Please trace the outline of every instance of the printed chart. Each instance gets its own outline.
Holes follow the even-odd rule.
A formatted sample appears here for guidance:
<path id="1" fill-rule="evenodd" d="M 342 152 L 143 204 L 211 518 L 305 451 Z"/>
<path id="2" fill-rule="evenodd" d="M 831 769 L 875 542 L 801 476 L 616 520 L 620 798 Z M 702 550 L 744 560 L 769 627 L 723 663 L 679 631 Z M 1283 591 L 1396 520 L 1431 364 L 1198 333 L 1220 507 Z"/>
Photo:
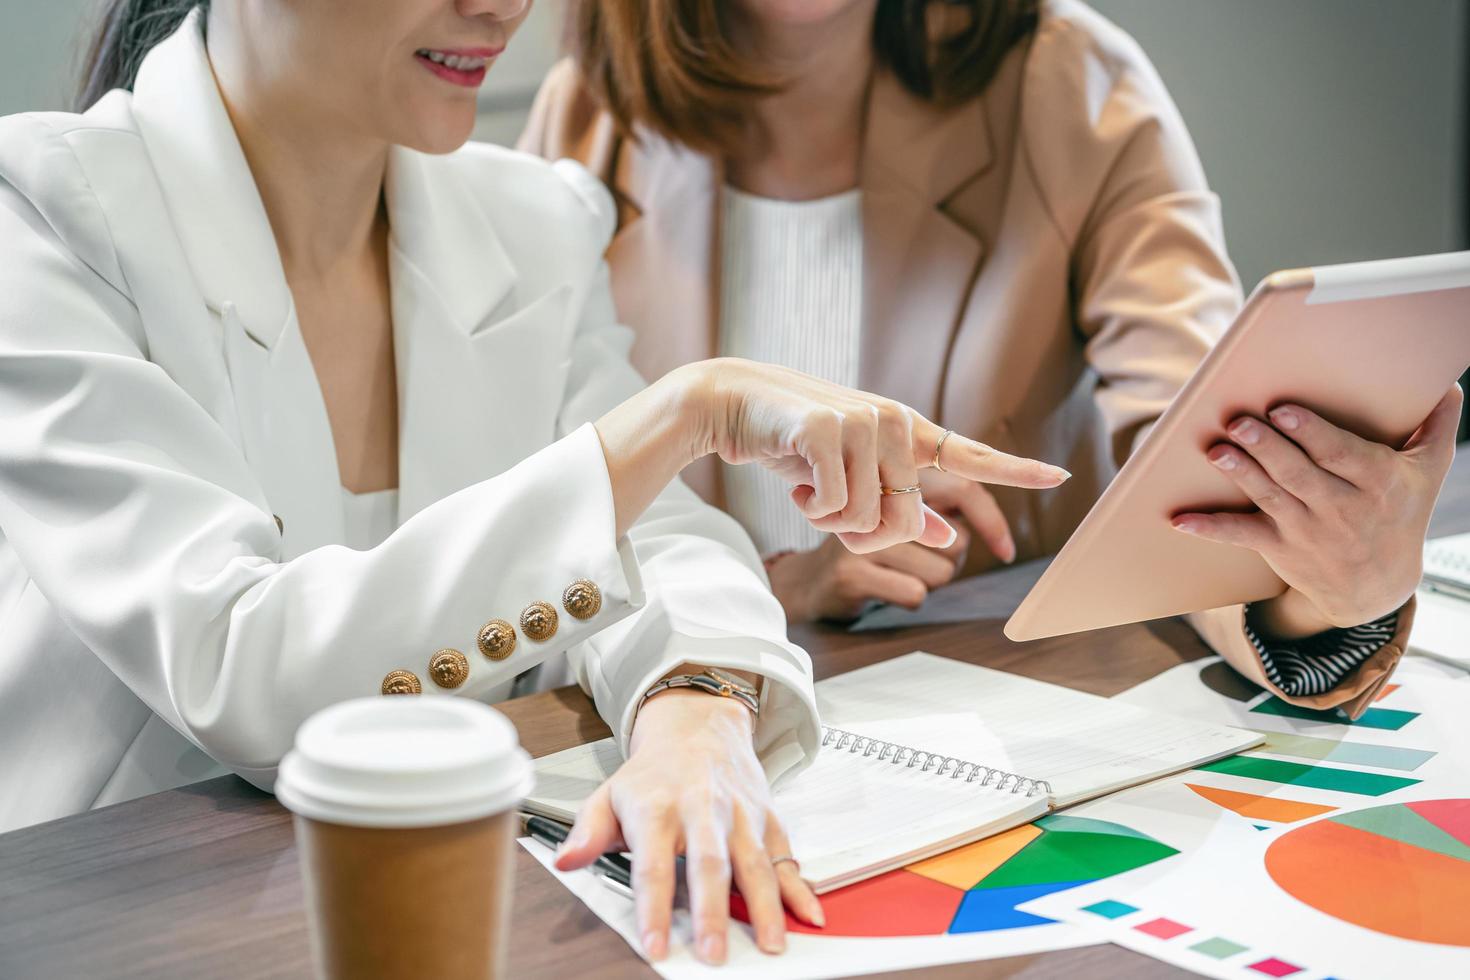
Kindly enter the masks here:
<path id="1" fill-rule="evenodd" d="M 1115 822 L 1057 814 L 984 840 L 822 896 L 827 925 L 818 931 L 788 916 L 788 929 L 825 936 L 882 937 L 974 933 L 1046 924 L 1052 920 L 1017 910 L 1018 904 L 1145 866 L 1178 853 L 1176 849 L 1134 829 Z M 732 915 L 747 922 L 746 909 L 738 895 L 732 899 Z"/>
<path id="2" fill-rule="evenodd" d="M 1373 931 L 1416 941 L 1470 947 L 1470 799 L 1424 801 L 1377 807 L 1345 813 L 1292 830 L 1274 841 L 1264 855 L 1267 874 L 1288 894 L 1323 913 Z"/>
<path id="3" fill-rule="evenodd" d="M 1152 785 L 1144 801 L 1134 789 L 1104 801 L 1105 817 L 1130 805 L 1161 811 L 1206 803 L 1225 816 L 1199 844 L 1138 816 L 1125 820 L 1181 847 L 1182 856 L 1154 868 L 1028 902 L 1020 911 L 1099 929 L 1113 942 L 1207 975 L 1225 978 L 1291 977 L 1295 980 L 1470 976 L 1470 787 L 1470 745 L 1463 736 L 1470 713 L 1470 679 L 1462 670 L 1410 656 L 1360 718 L 1293 707 L 1231 673 L 1219 661 L 1182 665 L 1121 696 L 1123 701 L 1256 729 L 1266 736 L 1265 744 Z"/>

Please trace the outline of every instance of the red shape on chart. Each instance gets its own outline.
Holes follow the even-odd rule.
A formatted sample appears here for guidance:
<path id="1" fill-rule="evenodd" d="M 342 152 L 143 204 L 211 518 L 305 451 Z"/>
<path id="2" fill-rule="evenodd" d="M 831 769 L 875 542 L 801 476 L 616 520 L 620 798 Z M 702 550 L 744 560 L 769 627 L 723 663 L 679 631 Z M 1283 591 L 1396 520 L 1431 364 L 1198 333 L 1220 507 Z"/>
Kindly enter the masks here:
<path id="1" fill-rule="evenodd" d="M 821 929 L 799 922 L 787 911 L 786 924 L 789 931 L 816 935 L 859 937 L 886 937 L 945 934 L 964 896 L 963 891 L 904 870 L 896 870 L 820 896 L 827 925 Z M 749 922 L 748 911 L 741 895 L 731 894 L 731 916 L 739 921 Z"/>
<path id="2" fill-rule="evenodd" d="M 1301 971 L 1301 968 L 1275 957 L 1271 957 L 1250 965 L 1250 969 L 1254 970 L 1272 977 L 1285 977 Z"/>
<path id="3" fill-rule="evenodd" d="M 1160 917 L 1133 927 L 1136 930 L 1163 940 L 1167 940 L 1192 931 L 1191 927 L 1167 918 Z"/>
<path id="4" fill-rule="evenodd" d="M 1470 845 L 1470 799 L 1448 799 L 1408 803 L 1408 808 L 1466 845 Z"/>

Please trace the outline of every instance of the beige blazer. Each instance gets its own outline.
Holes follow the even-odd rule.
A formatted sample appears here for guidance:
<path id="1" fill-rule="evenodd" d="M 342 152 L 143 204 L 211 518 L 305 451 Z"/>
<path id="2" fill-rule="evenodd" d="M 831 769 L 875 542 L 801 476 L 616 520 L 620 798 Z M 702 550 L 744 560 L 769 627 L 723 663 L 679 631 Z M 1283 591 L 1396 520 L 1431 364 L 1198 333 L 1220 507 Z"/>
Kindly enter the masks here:
<path id="1" fill-rule="evenodd" d="M 871 90 L 860 171 L 865 244 L 860 386 L 904 402 L 946 425 L 998 448 L 1065 466 L 1074 477 L 1060 489 L 1040 494 L 995 488 L 1023 559 L 1055 552 L 1238 311 L 1243 297 L 1225 248 L 1220 212 L 1182 119 L 1148 59 L 1131 38 L 1077 0 L 1047 0 L 1035 35 L 1010 53 L 984 94 L 958 106 L 939 107 L 908 92 L 892 74 L 879 68 Z M 721 162 L 647 133 L 625 140 L 583 86 L 572 62 L 555 66 L 538 95 L 521 147 L 548 157 L 574 156 L 604 180 L 619 203 L 619 229 L 607 253 L 618 312 L 639 334 L 631 357 L 648 378 L 717 352 L 719 197 L 724 182 Z M 1301 702 L 1364 709 L 1400 658 L 1412 615 L 1402 613 L 1397 637 L 1331 692 Z M 1242 606 L 1198 613 L 1193 624 L 1243 674 L 1272 689 L 1244 632 Z M 706 499 L 721 502 L 718 469 L 711 463 L 685 476 Z"/>

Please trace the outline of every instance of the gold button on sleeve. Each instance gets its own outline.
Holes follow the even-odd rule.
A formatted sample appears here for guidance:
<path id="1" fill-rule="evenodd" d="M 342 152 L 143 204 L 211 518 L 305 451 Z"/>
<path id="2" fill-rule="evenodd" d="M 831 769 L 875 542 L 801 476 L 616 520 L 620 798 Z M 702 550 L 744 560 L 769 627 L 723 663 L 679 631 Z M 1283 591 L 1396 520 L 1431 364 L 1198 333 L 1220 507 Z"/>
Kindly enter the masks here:
<path id="1" fill-rule="evenodd" d="M 503 660 L 510 656 L 516 645 L 516 635 L 510 623 L 501 619 L 492 619 L 481 627 L 477 637 L 478 648 L 483 655 L 492 660 L 497 661 Z"/>
<path id="2" fill-rule="evenodd" d="M 422 686 L 418 677 L 412 672 L 405 670 L 394 670 L 386 675 L 381 686 L 381 694 L 386 695 L 416 695 L 422 693 Z"/>
<path id="3" fill-rule="evenodd" d="M 469 662 L 463 653 L 450 647 L 436 651 L 429 663 L 429 676 L 440 687 L 451 689 L 461 686 L 469 675 Z"/>
<path id="4" fill-rule="evenodd" d="M 548 603 L 538 601 L 526 607 L 520 617 L 520 629 L 530 639 L 538 642 L 547 640 L 554 636 L 558 628 L 558 615 L 554 607 Z"/>
<path id="5" fill-rule="evenodd" d="M 576 619 L 585 621 L 595 616 L 601 608 L 602 598 L 600 591 L 596 584 L 586 579 L 579 579 L 567 587 L 563 594 L 562 600 L 563 606 L 570 615 Z"/>

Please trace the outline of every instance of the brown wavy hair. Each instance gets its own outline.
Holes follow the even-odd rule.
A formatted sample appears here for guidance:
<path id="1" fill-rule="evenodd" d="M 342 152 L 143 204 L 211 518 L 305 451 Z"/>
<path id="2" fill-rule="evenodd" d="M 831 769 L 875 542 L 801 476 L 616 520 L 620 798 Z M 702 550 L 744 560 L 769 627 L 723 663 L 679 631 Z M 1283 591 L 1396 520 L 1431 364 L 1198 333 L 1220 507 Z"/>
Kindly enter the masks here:
<path id="1" fill-rule="evenodd" d="M 781 80 L 743 56 L 732 41 L 728 27 L 728 0 L 571 0 L 568 11 L 568 43 L 594 96 L 608 109 L 625 135 L 639 123 L 677 142 L 706 151 L 719 152 L 737 136 L 747 99 L 780 90 Z M 1006 53 L 1036 28 L 1039 0 L 878 0 L 872 34 L 875 55 L 912 93 L 945 105 L 961 102 L 978 95 L 988 85 Z"/>

